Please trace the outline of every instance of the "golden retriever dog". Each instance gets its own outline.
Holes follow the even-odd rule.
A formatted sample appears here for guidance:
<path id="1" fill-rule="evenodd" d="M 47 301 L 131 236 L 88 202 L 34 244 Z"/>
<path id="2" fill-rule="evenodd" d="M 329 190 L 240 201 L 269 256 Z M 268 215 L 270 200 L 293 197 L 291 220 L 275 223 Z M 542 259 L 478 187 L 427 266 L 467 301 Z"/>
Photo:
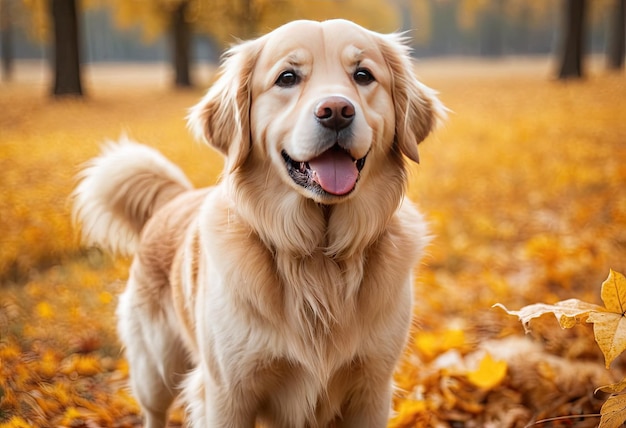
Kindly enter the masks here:
<path id="1" fill-rule="evenodd" d="M 321 22 L 294 21 L 259 38 L 239 44 L 226 53 L 218 80 L 188 115 L 189 128 L 225 156 L 224 172 L 217 186 L 195 190 L 181 171 L 156 151 L 126 139 L 109 145 L 83 169 L 75 194 L 75 221 L 81 223 L 85 242 L 134 257 L 126 289 L 119 298 L 118 329 L 130 365 L 132 389 L 141 406 L 147 427 L 164 427 L 172 400 L 182 391 L 191 427 L 356 427 L 384 427 L 390 414 L 393 369 L 404 347 L 412 317 L 412 271 L 428 238 L 424 219 L 405 197 L 408 161 L 418 161 L 418 146 L 445 112 L 434 92 L 414 78 L 412 62 L 400 36 L 374 33 L 344 19 Z"/>

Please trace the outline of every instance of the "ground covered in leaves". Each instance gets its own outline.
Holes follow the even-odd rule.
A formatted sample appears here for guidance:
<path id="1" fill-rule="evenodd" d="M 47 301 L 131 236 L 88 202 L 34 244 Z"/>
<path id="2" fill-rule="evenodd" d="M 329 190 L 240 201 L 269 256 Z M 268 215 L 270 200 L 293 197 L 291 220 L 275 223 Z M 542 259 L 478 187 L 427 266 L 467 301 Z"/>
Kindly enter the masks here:
<path id="1" fill-rule="evenodd" d="M 421 164 L 413 169 L 408 195 L 419 204 L 430 222 L 433 239 L 415 281 L 415 330 L 396 374 L 395 416 L 389 427 L 472 427 L 595 426 L 605 395 L 595 389 L 624 378 L 624 359 L 618 356 L 608 370 L 588 324 L 562 330 L 553 316 L 533 319 L 528 336 L 517 319 L 492 305 L 500 303 L 513 310 L 537 302 L 551 303 L 572 298 L 601 305 L 600 286 L 611 270 L 626 272 L 626 76 L 609 74 L 595 67 L 584 81 L 553 81 L 549 62 L 537 59 L 481 63 L 470 60 L 422 61 L 417 70 L 423 81 L 436 89 L 451 112 L 445 126 L 421 146 Z M 114 426 L 131 427 L 140 424 L 139 409 L 124 385 L 129 373 L 115 335 L 114 309 L 127 272 L 128 260 L 110 258 L 95 249 L 81 248 L 70 220 L 68 199 L 79 164 L 98 152 L 98 143 L 123 133 L 154 146 L 181 165 L 196 185 L 208 185 L 216 181 L 223 162 L 215 152 L 194 143 L 184 127 L 185 110 L 200 98 L 202 89 L 179 93 L 168 89 L 165 71 L 151 67 L 93 67 L 87 71 L 87 99 L 54 101 L 47 97 L 47 77 L 37 66 L 20 64 L 14 82 L 0 85 L 0 360 L 0 427 L 55 426 L 78 427 Z M 171 426 L 183 424 L 179 410 L 172 415 Z"/>

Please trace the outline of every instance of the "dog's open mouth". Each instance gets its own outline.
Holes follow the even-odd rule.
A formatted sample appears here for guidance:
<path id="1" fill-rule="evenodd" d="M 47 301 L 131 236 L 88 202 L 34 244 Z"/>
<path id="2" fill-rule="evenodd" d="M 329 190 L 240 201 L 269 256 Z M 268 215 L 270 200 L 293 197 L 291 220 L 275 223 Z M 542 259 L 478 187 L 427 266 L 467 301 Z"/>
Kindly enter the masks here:
<path id="1" fill-rule="evenodd" d="M 285 161 L 288 173 L 295 183 L 306 188 L 313 190 L 322 191 L 329 194 L 337 196 L 343 196 L 351 193 L 354 189 L 359 178 L 360 171 L 363 169 L 367 155 L 359 159 L 355 159 L 346 151 L 337 144 L 316 157 L 306 162 L 294 161 L 283 149 L 282 156 Z"/>

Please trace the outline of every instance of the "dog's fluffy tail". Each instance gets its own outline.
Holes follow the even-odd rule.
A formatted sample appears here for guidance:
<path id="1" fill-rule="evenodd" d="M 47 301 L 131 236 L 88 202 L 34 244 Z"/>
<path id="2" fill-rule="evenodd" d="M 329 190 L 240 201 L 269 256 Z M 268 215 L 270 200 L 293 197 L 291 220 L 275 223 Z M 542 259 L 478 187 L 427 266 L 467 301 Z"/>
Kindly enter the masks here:
<path id="1" fill-rule="evenodd" d="M 74 203 L 73 210 L 73 221 L 82 225 L 83 243 L 91 245 L 97 245 L 111 251 L 127 255 L 134 253 L 140 232 L 150 217 L 163 205 L 178 195 L 193 188 L 191 184 L 182 171 L 157 151 L 151 148 L 131 141 L 123 136 L 119 142 L 109 142 L 104 146 L 101 154 L 88 162 L 78 176 L 80 181 L 73 194 Z"/>

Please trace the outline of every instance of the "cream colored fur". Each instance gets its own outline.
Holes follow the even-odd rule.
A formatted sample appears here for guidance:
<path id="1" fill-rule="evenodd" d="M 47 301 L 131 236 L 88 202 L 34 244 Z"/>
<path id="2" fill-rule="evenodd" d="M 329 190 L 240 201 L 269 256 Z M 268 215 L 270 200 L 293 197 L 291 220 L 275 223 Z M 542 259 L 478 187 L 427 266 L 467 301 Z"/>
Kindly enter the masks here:
<path id="1" fill-rule="evenodd" d="M 119 331 L 130 364 L 132 388 L 142 407 L 147 427 L 164 427 L 169 406 L 181 390 L 188 407 L 188 419 L 192 427 L 252 427 L 257 423 L 273 427 L 385 427 L 390 409 L 393 369 L 404 346 L 411 318 L 412 270 L 424 248 L 427 231 L 421 215 L 403 196 L 406 184 L 405 156 L 417 162 L 417 144 L 427 136 L 444 111 L 433 92 L 414 78 L 408 52 L 398 36 L 373 33 L 345 20 L 322 22 L 296 21 L 255 40 L 239 44 L 227 54 L 218 80 L 189 115 L 190 129 L 226 156 L 224 175 L 217 186 L 194 191 L 178 169 L 153 150 L 129 141 L 111 144 L 83 170 L 75 195 L 75 219 L 82 224 L 86 242 L 135 253 L 129 280 L 118 307 Z M 340 96 L 354 104 L 355 113 L 346 150 L 356 159 L 368 155 L 353 192 L 342 196 L 315 192 L 294 182 L 287 172 L 283 151 L 303 162 L 320 153 L 320 124 L 313 116 L 314 105 L 329 96 Z M 299 72 L 300 82 L 283 88 L 274 84 L 283 70 Z M 376 80 L 362 85 L 353 77 L 359 68 L 367 68 Z"/>

